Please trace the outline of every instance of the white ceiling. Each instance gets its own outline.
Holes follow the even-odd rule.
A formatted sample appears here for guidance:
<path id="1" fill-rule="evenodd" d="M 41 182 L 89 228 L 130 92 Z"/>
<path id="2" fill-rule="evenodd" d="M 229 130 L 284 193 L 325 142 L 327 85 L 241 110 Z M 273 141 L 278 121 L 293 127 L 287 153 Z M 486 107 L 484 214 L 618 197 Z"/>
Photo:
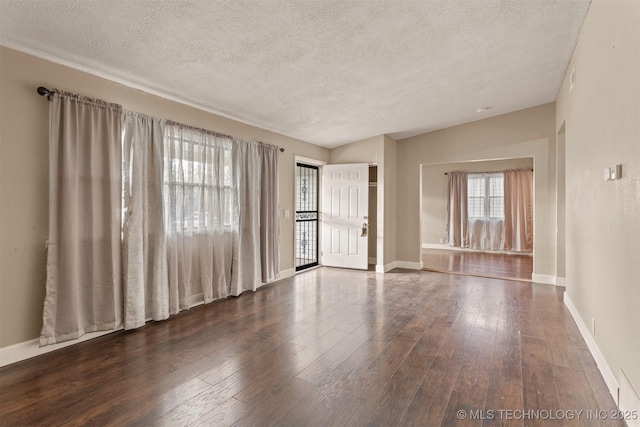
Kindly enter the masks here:
<path id="1" fill-rule="evenodd" d="M 420 1 L 238 0 L 90 0 L 0 0 L 0 43 L 164 95 L 237 120 L 326 147 L 332 147 L 386 133 L 397 139 L 554 101 L 591 0 L 424 0 Z M 488 111 L 476 113 L 480 107 L 492 107 Z"/>

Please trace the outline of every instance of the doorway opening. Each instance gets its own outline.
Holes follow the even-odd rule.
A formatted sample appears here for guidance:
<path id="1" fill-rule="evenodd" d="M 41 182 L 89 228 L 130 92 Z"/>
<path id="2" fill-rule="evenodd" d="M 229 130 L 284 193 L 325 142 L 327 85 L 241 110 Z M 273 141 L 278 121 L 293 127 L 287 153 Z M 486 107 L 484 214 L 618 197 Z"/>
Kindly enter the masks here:
<path id="1" fill-rule="evenodd" d="M 296 199 L 295 226 L 295 266 L 297 272 L 318 265 L 318 204 L 319 167 L 317 166 L 300 163 L 296 163 L 295 183 Z"/>
<path id="2" fill-rule="evenodd" d="M 421 230 L 421 259 L 425 270 L 503 279 L 528 281 L 532 279 L 534 253 L 526 248 L 514 247 L 514 243 L 507 245 L 507 219 L 515 215 L 507 214 L 505 209 L 508 203 L 512 212 L 527 212 L 527 216 L 519 223 L 527 223 L 535 210 L 534 188 L 530 193 L 530 201 L 521 205 L 513 201 L 529 199 L 521 195 L 513 198 L 513 191 L 507 191 L 504 182 L 492 189 L 491 177 L 509 170 L 534 170 L 534 157 L 525 157 L 428 164 L 421 166 Z M 463 201 L 457 204 L 449 200 L 449 173 L 457 171 L 466 172 L 464 192 L 458 198 Z M 449 210 L 464 209 L 468 216 L 460 215 L 461 228 L 449 232 L 458 234 L 458 239 L 447 239 Z M 533 238 L 533 228 L 522 230 L 528 234 L 520 239 Z M 483 185 L 473 186 L 476 181 L 469 183 L 469 176 Z M 514 225 L 510 224 L 510 236 L 514 235 Z"/>

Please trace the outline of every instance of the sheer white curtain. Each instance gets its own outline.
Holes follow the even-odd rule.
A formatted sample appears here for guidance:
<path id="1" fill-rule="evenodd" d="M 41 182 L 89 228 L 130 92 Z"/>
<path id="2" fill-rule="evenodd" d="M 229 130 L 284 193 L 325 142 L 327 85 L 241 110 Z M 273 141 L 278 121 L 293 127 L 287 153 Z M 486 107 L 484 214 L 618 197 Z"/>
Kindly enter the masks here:
<path id="1" fill-rule="evenodd" d="M 504 221 L 501 219 L 469 219 L 468 240 L 469 243 L 467 247 L 471 249 L 485 251 L 500 251 L 504 249 Z"/>
<path id="2" fill-rule="evenodd" d="M 231 293 L 232 263 L 238 232 L 237 180 L 233 179 L 235 173 L 232 159 L 233 141 L 229 138 L 168 122 L 165 133 L 164 180 L 164 208 L 166 223 L 170 312 L 174 313 L 198 303 L 225 297 Z"/>
<path id="3" fill-rule="evenodd" d="M 125 112 L 123 122 L 123 199 L 124 203 L 123 236 L 123 282 L 124 304 L 124 328 L 129 329 L 140 327 L 149 319 L 160 320 L 169 318 L 169 308 L 166 245 L 163 215 L 163 198 L 164 120 L 146 116 L 131 112 Z"/>
<path id="4" fill-rule="evenodd" d="M 40 346 L 77 338 L 88 332 L 116 329 L 122 322 L 121 244 L 121 137 L 122 127 L 121 106 L 70 94 L 59 92 L 52 96 L 50 107 L 50 159 L 49 244 L 47 256 L 47 276 Z"/>
<path id="5" fill-rule="evenodd" d="M 277 276 L 279 266 L 278 223 L 278 148 L 264 144 L 235 140 L 229 137 L 179 124 L 127 113 L 125 117 L 124 145 L 125 149 L 125 217 L 123 238 L 125 275 L 125 328 L 142 326 L 147 319 L 160 320 L 194 305 L 255 289 Z"/>

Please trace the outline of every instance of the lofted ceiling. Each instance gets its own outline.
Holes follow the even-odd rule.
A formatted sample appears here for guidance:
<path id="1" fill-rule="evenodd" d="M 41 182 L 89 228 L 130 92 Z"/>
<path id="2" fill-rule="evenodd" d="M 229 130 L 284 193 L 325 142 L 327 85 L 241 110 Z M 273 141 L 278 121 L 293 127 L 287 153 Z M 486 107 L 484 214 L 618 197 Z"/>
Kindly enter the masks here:
<path id="1" fill-rule="evenodd" d="M 591 0 L 393 0 L 188 0 L 0 0 L 0 44 L 120 81 L 230 118 L 322 146 L 332 147 L 382 134 L 399 139 L 553 101 L 559 89 Z"/>

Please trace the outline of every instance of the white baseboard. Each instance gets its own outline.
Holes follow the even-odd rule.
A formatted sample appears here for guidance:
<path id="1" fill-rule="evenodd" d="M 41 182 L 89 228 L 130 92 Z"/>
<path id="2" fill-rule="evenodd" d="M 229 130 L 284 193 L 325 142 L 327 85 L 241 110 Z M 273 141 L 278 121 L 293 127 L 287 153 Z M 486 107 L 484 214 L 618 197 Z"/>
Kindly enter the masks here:
<path id="1" fill-rule="evenodd" d="M 555 285 L 561 287 L 566 287 L 566 278 L 562 277 L 560 277 L 556 276 L 555 281 Z"/>
<path id="2" fill-rule="evenodd" d="M 287 278 L 295 276 L 296 272 L 295 268 L 291 268 L 286 270 L 280 271 L 278 278 L 275 280 L 273 281 L 276 281 Z"/>
<path id="3" fill-rule="evenodd" d="M 115 330 L 94 332 L 88 333 L 77 339 L 40 347 L 38 338 L 24 342 L 0 348 L 0 367 L 8 365 L 57 350 L 115 332 L 124 329 L 121 327 Z M 280 271 L 278 278 L 269 283 L 271 283 L 294 276 L 296 272 L 295 268 Z M 203 304 L 203 302 L 194 304 L 193 307 Z"/>
<path id="4" fill-rule="evenodd" d="M 52 344 L 40 348 L 38 338 L 6 347 L 0 348 L 0 367 L 8 365 L 57 350 L 66 347 L 106 335 L 124 329 L 121 327 L 115 330 L 94 332 L 88 333 L 77 339 L 60 343 Z"/>
<path id="5" fill-rule="evenodd" d="M 605 359 L 594 338 L 586 324 L 580 315 L 577 309 L 572 302 L 568 294 L 564 292 L 563 298 L 565 306 L 567 307 L 578 327 L 580 332 L 597 364 L 598 367 L 613 398 L 617 406 L 619 403 L 619 398 L 618 394 L 619 386 L 618 381 Z"/>
<path id="6" fill-rule="evenodd" d="M 631 384 L 623 370 L 620 368 L 619 395 L 619 401 L 618 406 L 623 415 L 632 415 L 628 417 L 624 416 L 628 427 L 640 427 L 640 397 Z"/>
<path id="7" fill-rule="evenodd" d="M 396 268 L 396 263 L 395 261 L 384 265 L 380 264 L 376 264 L 376 265 L 375 269 L 376 273 L 385 273 L 395 268 Z"/>
<path id="8" fill-rule="evenodd" d="M 535 273 L 533 274 L 532 275 L 532 281 L 536 283 L 548 284 L 552 285 L 556 285 L 556 277 L 552 275 L 541 274 L 537 274 Z"/>
<path id="9" fill-rule="evenodd" d="M 423 243 L 422 243 L 421 246 L 424 249 L 444 249 L 459 250 L 463 250 L 463 248 L 455 247 L 450 246 L 446 244 Z"/>
<path id="10" fill-rule="evenodd" d="M 395 268 L 400 268 L 416 270 L 420 270 L 424 267 L 422 261 L 420 262 L 397 261 L 396 261 L 395 264 L 396 264 Z"/>
<path id="11" fill-rule="evenodd" d="M 392 270 L 396 268 L 400 268 L 418 270 L 422 269 L 422 262 L 393 261 L 393 262 L 383 265 L 377 264 L 375 272 L 380 273 L 385 273 Z"/>

